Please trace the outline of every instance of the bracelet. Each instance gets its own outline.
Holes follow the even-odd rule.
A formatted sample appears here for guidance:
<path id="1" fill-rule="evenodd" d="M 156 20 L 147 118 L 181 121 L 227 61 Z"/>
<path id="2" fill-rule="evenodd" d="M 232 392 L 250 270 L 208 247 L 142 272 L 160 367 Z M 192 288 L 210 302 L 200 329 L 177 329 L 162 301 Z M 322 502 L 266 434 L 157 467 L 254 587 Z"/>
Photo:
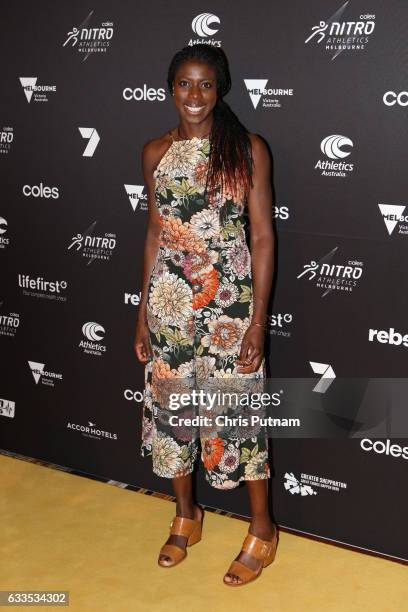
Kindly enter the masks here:
<path id="1" fill-rule="evenodd" d="M 266 329 L 266 324 L 264 324 L 256 322 L 252 322 L 251 321 L 250 326 L 258 326 L 263 328 Z"/>

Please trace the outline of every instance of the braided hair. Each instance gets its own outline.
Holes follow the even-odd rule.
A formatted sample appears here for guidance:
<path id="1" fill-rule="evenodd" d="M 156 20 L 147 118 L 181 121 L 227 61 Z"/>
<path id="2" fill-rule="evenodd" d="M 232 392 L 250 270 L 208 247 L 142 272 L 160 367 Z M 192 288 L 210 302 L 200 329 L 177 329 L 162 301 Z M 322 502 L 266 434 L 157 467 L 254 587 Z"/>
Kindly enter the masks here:
<path id="1" fill-rule="evenodd" d="M 251 145 L 247 130 L 241 123 L 230 107 L 223 99 L 231 87 L 231 77 L 227 57 L 221 48 L 212 47 L 206 44 L 198 44 L 191 46 L 186 46 L 176 53 L 171 61 L 168 71 L 167 84 L 171 94 L 176 72 L 182 63 L 186 61 L 195 60 L 205 62 L 215 69 L 217 93 L 217 101 L 213 111 L 213 123 L 209 139 L 210 147 L 206 189 L 209 194 L 215 194 L 217 187 L 221 187 L 221 193 L 240 194 L 244 196 L 248 193 L 252 185 L 252 177 L 253 165 Z"/>

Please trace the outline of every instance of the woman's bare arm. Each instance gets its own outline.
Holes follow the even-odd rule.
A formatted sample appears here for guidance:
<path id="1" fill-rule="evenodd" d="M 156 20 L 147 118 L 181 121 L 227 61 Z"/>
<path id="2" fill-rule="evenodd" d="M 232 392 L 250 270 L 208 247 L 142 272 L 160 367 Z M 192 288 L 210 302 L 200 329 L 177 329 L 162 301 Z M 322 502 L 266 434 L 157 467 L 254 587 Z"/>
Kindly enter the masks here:
<path id="1" fill-rule="evenodd" d="M 145 185 L 147 190 L 148 204 L 148 221 L 145 239 L 142 278 L 141 298 L 138 310 L 134 348 L 139 361 L 144 362 L 148 362 L 151 347 L 150 346 L 147 322 L 147 304 L 149 283 L 152 270 L 159 250 L 161 225 L 160 224 L 160 216 L 155 199 L 155 190 L 153 174 L 160 157 L 160 145 L 155 141 L 151 141 L 144 146 L 142 154 L 142 167 Z"/>
<path id="2" fill-rule="evenodd" d="M 271 179 L 270 174 L 270 159 L 266 144 L 257 136 L 251 133 L 251 138 L 253 161 L 253 186 L 250 191 L 248 199 L 248 210 L 250 222 L 250 246 L 252 265 L 253 307 L 252 322 L 265 324 L 274 271 L 274 253 L 273 210 Z M 241 345 L 240 359 L 236 363 L 245 366 L 237 370 L 241 373 L 250 373 L 258 370 L 263 357 L 264 331 L 260 326 L 249 326 Z"/>

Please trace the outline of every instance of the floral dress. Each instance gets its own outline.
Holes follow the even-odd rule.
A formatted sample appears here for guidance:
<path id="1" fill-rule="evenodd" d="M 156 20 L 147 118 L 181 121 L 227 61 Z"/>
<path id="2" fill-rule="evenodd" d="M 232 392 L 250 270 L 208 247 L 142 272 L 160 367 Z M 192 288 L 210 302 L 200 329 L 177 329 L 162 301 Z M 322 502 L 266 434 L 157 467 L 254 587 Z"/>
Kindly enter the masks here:
<path id="1" fill-rule="evenodd" d="M 160 245 L 149 282 L 147 305 L 147 318 L 153 355 L 145 368 L 141 456 L 151 455 L 153 471 L 158 476 L 173 478 L 191 473 L 201 444 L 201 456 L 207 482 L 215 488 L 228 489 L 236 487 L 243 480 L 269 478 L 268 441 L 265 429 L 244 418 L 250 409 L 241 406 L 239 401 L 232 407 L 219 400 L 210 408 L 206 400 L 186 404 L 175 409 L 170 407 L 171 394 L 206 388 L 215 395 L 215 390 L 229 391 L 238 389 L 240 399 L 247 390 L 257 389 L 265 376 L 265 361 L 254 374 L 240 374 L 234 361 L 239 355 L 242 338 L 250 323 L 252 308 L 251 256 L 245 238 L 245 201 L 242 195 L 223 192 L 218 188 L 212 198 L 207 195 L 206 183 L 210 146 L 210 139 L 194 137 L 188 140 L 173 140 L 154 172 L 156 203 L 160 214 L 161 228 Z M 225 418 L 232 415 L 239 418 L 229 421 Z"/>

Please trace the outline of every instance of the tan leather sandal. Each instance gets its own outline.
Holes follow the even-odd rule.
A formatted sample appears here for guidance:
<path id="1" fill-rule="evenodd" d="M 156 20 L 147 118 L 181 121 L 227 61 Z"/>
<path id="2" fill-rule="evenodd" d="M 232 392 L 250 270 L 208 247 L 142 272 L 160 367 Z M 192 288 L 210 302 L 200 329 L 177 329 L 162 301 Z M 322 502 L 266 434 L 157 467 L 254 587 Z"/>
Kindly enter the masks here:
<path id="1" fill-rule="evenodd" d="M 264 562 L 257 571 L 253 570 L 238 560 L 234 560 L 226 573 L 233 574 L 240 578 L 240 582 L 227 582 L 224 575 L 223 583 L 229 586 L 241 586 L 250 582 L 259 577 L 263 569 L 273 562 L 275 557 L 278 540 L 278 532 L 276 527 L 272 540 L 268 541 L 263 540 L 250 533 L 246 536 L 241 550 L 246 552 L 255 558 Z"/>
<path id="2" fill-rule="evenodd" d="M 197 543 L 201 540 L 202 532 L 202 526 L 204 515 L 204 510 L 199 506 L 201 513 L 201 519 L 191 519 L 184 517 L 175 516 L 170 524 L 170 534 L 183 536 L 188 538 L 186 546 L 191 546 Z M 188 555 L 185 549 L 173 544 L 164 544 L 160 550 L 158 561 L 158 564 L 162 567 L 173 567 L 182 561 Z M 161 560 L 159 556 L 163 554 L 167 556 L 172 560 L 168 561 Z"/>

